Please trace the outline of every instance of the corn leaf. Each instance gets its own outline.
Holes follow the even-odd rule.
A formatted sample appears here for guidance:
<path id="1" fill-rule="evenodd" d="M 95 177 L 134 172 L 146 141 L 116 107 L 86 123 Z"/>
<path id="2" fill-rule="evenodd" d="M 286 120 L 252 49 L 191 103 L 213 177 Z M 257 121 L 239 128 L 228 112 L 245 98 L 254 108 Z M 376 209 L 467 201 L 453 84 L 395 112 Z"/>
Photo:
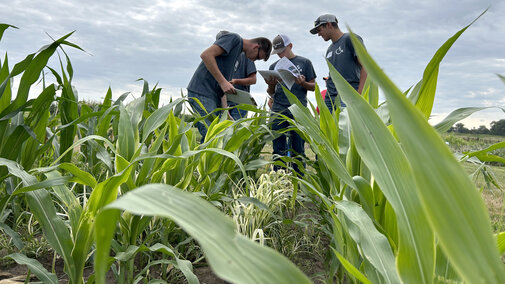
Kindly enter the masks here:
<path id="1" fill-rule="evenodd" d="M 428 224 L 415 191 L 416 186 L 411 168 L 398 143 L 370 105 L 355 91 L 335 69 L 330 63 L 329 65 L 331 76 L 343 100 L 346 104 L 357 149 L 359 154 L 372 173 L 385 196 L 395 211 L 399 228 L 399 249 L 396 262 L 401 279 L 407 283 L 414 282 L 431 283 L 435 265 L 434 260 L 435 248 L 433 232 L 428 228 Z"/>
<path id="2" fill-rule="evenodd" d="M 168 185 L 156 184 L 143 186 L 126 194 L 106 207 L 113 210 L 106 210 L 99 215 L 97 222 L 102 225 L 96 227 L 98 244 L 95 261 L 95 269 L 97 273 L 97 283 L 104 283 L 103 268 L 98 275 L 99 268 L 106 265 L 109 246 L 101 246 L 106 242 L 110 243 L 112 235 L 109 228 L 114 227 L 115 220 L 111 223 L 111 217 L 118 216 L 118 211 L 113 209 L 127 210 L 135 214 L 167 217 L 172 219 L 177 223 L 200 244 L 213 271 L 220 277 L 228 281 L 236 283 L 310 283 L 309 279 L 295 266 L 283 256 L 271 249 L 260 245 L 235 232 L 235 226 L 232 221 L 216 208 L 198 197 Z M 102 239 L 108 236 L 107 240 Z"/>
<path id="3" fill-rule="evenodd" d="M 14 253 L 4 257 L 6 258 L 10 258 L 17 262 L 18 264 L 25 265 L 29 268 L 29 270 L 35 274 L 43 283 L 47 283 L 52 284 L 50 283 L 58 284 L 59 282 L 57 276 L 53 273 L 48 272 L 42 265 L 42 264 L 35 259 L 29 258 L 23 254 Z"/>
<path id="4" fill-rule="evenodd" d="M 405 154 L 409 161 L 417 185 L 416 189 L 431 227 L 434 231 L 444 252 L 455 269 L 465 282 L 472 283 L 505 283 L 505 271 L 499 257 L 486 208 L 475 187 L 451 152 L 437 133 L 426 121 L 425 113 L 420 112 L 387 77 L 368 54 L 359 41 L 353 38 L 353 42 L 361 62 L 369 74 L 385 93 L 395 130 L 402 144 Z"/>
<path id="5" fill-rule="evenodd" d="M 421 111 L 424 115 L 426 119 L 429 119 L 433 106 L 434 101 L 438 75 L 440 63 L 450 48 L 467 28 L 471 26 L 471 25 L 487 11 L 487 8 L 482 14 L 477 17 L 474 21 L 459 31 L 453 36 L 444 43 L 437 51 L 425 69 L 423 76 L 422 83 L 419 92 L 419 99 L 414 103 Z"/>
<path id="6" fill-rule="evenodd" d="M 334 253 L 347 271 L 362 283 L 367 284 L 372 284 L 372 282 L 365 277 L 367 276 L 364 275 L 355 267 L 348 261 L 339 253 L 332 247 L 331 247 Z"/>
<path id="7" fill-rule="evenodd" d="M 7 79 L 4 91 L 0 93 L 0 113 L 10 104 L 12 96 L 11 86 L 10 85 L 11 81 L 9 79 L 8 81 L 9 71 L 9 67 L 7 55 L 6 53 L 5 58 L 3 64 L 1 65 L 0 72 L 0 82 L 2 82 Z"/>
<path id="8" fill-rule="evenodd" d="M 505 76 L 498 74 L 496 74 L 501 80 L 504 84 L 505 82 Z"/>
<path id="9" fill-rule="evenodd" d="M 6 29 L 10 27 L 18 29 L 16 26 L 11 25 L 3 23 L 0 23 L 0 40 L 1 40 Z"/>
<path id="10" fill-rule="evenodd" d="M 395 266 L 395 257 L 386 237 L 382 234 L 378 232 L 370 218 L 362 208 L 356 203 L 348 201 L 339 201 L 335 203 L 336 207 L 343 212 L 349 222 L 346 222 L 348 226 L 350 235 L 356 243 L 360 246 L 364 256 L 375 268 L 381 275 L 387 283 L 401 283 Z"/>
<path id="11" fill-rule="evenodd" d="M 24 248 L 24 244 L 22 239 L 21 238 L 20 234 L 11 229 L 7 224 L 0 222 L 0 229 L 3 230 L 4 233 L 10 237 L 11 237 L 13 243 L 18 250 L 22 250 Z"/>

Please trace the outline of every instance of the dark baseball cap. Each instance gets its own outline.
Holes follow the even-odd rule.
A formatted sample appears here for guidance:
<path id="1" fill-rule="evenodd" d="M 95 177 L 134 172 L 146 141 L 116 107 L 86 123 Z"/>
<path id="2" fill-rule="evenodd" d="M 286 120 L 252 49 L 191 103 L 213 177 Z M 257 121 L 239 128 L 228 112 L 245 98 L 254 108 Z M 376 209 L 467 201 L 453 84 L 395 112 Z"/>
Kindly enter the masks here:
<path id="1" fill-rule="evenodd" d="M 318 27 L 327 23 L 338 23 L 336 16 L 329 14 L 325 14 L 320 16 L 314 21 L 314 29 L 313 27 L 310 31 L 311 34 L 317 34 L 317 29 Z"/>

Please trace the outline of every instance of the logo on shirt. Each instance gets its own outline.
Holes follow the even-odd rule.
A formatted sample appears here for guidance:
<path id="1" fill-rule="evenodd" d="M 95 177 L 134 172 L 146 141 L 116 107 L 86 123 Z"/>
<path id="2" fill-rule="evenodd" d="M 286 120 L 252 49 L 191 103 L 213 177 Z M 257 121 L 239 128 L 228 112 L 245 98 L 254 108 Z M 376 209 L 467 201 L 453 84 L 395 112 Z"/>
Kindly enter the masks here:
<path id="1" fill-rule="evenodd" d="M 344 51 L 340 45 L 337 50 L 334 52 L 338 55 L 344 52 Z"/>
<path id="2" fill-rule="evenodd" d="M 234 68 L 234 72 L 236 72 L 238 68 L 239 64 L 239 60 L 238 59 L 235 63 Z"/>

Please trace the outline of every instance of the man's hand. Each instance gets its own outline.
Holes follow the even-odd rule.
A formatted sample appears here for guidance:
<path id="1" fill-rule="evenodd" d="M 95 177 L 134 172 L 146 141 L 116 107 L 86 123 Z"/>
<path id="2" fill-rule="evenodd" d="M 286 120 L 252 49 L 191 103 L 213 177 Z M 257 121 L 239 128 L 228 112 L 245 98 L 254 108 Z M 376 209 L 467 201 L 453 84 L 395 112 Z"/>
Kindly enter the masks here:
<path id="1" fill-rule="evenodd" d="M 303 86 L 304 86 L 304 84 L 306 81 L 306 77 L 303 75 L 301 75 L 295 78 L 295 83 L 300 85 Z"/>
<path id="2" fill-rule="evenodd" d="M 278 83 L 277 78 L 273 77 L 274 76 L 269 76 L 271 77 L 265 78 L 265 82 L 269 85 L 276 85 Z"/>
<path id="3" fill-rule="evenodd" d="M 221 88 L 225 94 L 227 93 L 236 94 L 236 91 L 234 87 L 231 83 L 227 81 L 223 81 L 220 85 Z"/>

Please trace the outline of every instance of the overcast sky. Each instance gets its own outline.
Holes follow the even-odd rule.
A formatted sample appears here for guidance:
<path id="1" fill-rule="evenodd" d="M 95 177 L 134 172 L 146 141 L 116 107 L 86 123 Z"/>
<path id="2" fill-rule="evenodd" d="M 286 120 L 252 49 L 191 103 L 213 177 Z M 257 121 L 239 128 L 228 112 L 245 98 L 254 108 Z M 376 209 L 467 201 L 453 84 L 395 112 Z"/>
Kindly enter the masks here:
<path id="1" fill-rule="evenodd" d="M 67 47 L 74 69 L 74 84 L 78 91 L 80 99 L 102 100 L 108 87 L 112 88 L 114 98 L 130 90 L 135 97 L 139 97 L 142 84 L 136 79 L 143 78 L 152 86 L 157 83 L 163 89 L 162 93 L 165 103 L 170 96 L 179 97 L 182 88 L 183 92 L 200 61 L 199 54 L 213 43 L 217 31 L 226 30 L 238 33 L 244 38 L 263 36 L 271 39 L 281 32 L 292 39 L 294 53 L 309 58 L 313 63 L 317 76 L 317 84 L 325 86 L 322 78 L 329 73 L 323 56 L 329 44 L 316 35 L 309 34 L 315 19 L 323 13 L 336 14 L 343 31 L 348 25 L 363 38 L 368 51 L 401 90 L 405 90 L 420 80 L 425 67 L 438 48 L 449 38 L 489 7 L 489 11 L 463 34 L 446 56 L 441 65 L 432 122 L 438 121 L 457 108 L 473 106 L 505 106 L 505 86 L 495 74 L 505 74 L 505 0 L 416 0 L 308 1 L 292 0 L 288 1 L 256 0 L 221 1 L 103 0 L 12 0 L 0 2 L 0 21 L 20 28 L 6 30 L 0 45 L 2 59 L 7 50 L 11 67 L 50 41 L 46 33 L 56 39 L 75 30 L 69 40 L 83 48 L 87 53 Z M 505 113 L 496 109 L 479 112 L 462 122 L 468 127 L 489 126 L 490 122 L 505 118 Z M 259 102 L 264 102 L 266 85 L 259 74 L 258 81 L 250 90 Z M 275 54 L 268 62 L 256 61 L 257 69 L 265 69 L 278 58 Z M 314 93 L 309 91 L 309 98 L 314 102 Z M 59 66 L 52 61 L 53 68 Z"/>

